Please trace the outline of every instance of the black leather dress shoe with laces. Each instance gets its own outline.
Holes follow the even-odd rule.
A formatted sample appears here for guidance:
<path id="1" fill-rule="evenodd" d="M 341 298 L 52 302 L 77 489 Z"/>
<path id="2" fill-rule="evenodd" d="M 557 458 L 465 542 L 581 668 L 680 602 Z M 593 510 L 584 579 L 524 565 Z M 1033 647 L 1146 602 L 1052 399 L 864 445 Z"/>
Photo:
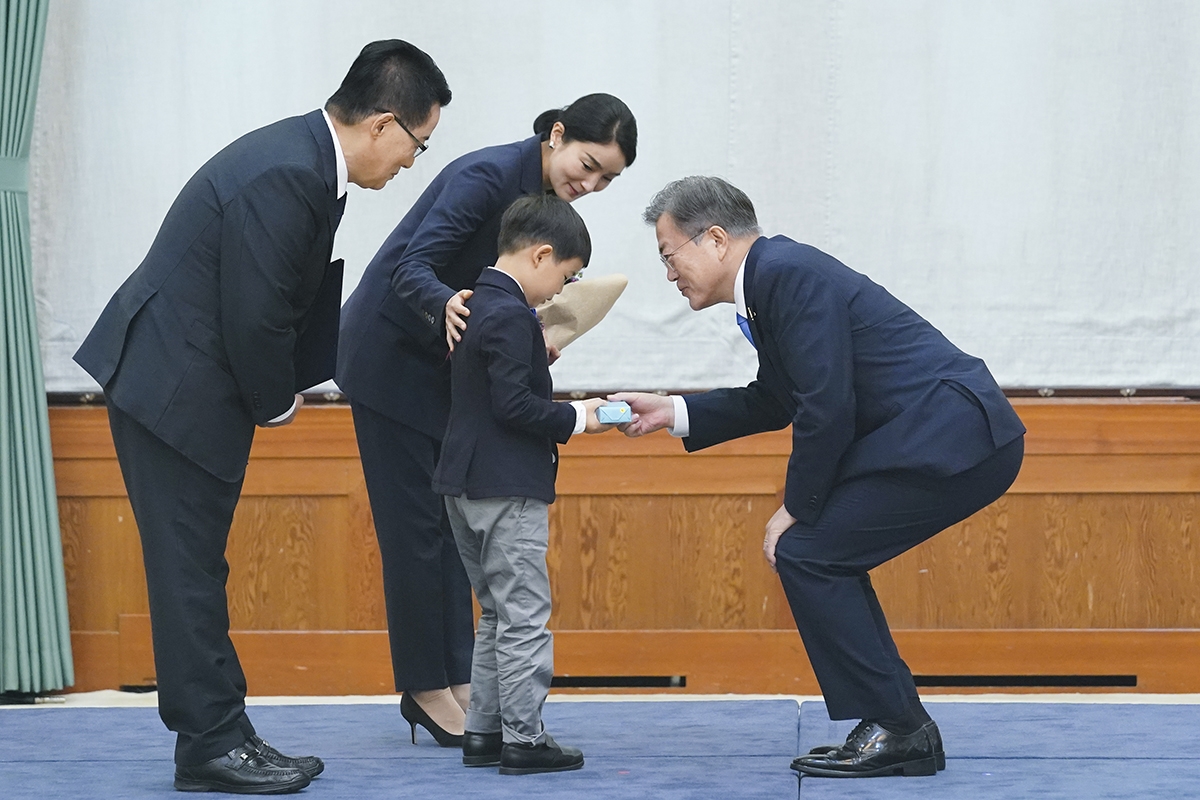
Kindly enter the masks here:
<path id="1" fill-rule="evenodd" d="M 204 792 L 220 792 L 240 794 L 285 794 L 299 791 L 310 783 L 310 778 L 302 770 L 279 767 L 273 764 L 259 752 L 256 745 L 249 741 L 223 755 L 202 764 L 193 766 L 176 765 L 174 787 L 181 791 Z"/>
<path id="2" fill-rule="evenodd" d="M 465 731 L 462 743 L 463 757 L 463 765 L 470 767 L 493 766 L 501 764 L 502 740 L 502 733 L 480 733 Z"/>
<path id="3" fill-rule="evenodd" d="M 507 775 L 530 774 L 573 770 L 583 768 L 584 758 L 582 752 L 576 748 L 559 746 L 548 733 L 541 744 L 535 745 L 503 743 L 499 773 Z"/>
<path id="4" fill-rule="evenodd" d="M 940 771 L 946 768 L 945 756 L 940 732 L 935 725 L 933 729 L 933 733 L 935 757 L 937 761 L 936 768 Z M 842 748 L 843 744 L 834 744 L 830 745 L 819 745 L 812 748 L 807 755 L 826 755 Z"/>
<path id="5" fill-rule="evenodd" d="M 890 732 L 874 721 L 864 720 L 855 727 L 844 745 L 823 754 L 810 754 L 796 758 L 790 767 L 804 775 L 827 777 L 870 777 L 894 775 L 915 776 L 933 775 L 945 765 L 940 734 L 935 723 L 930 721 L 913 733 L 904 735 Z"/>
<path id="6" fill-rule="evenodd" d="M 290 757 L 280 752 L 260 737 L 256 735 L 250 738 L 249 742 L 254 745 L 260 755 L 272 764 L 278 767 L 292 769 L 298 769 L 306 774 L 311 779 L 316 777 L 322 773 L 325 765 L 320 758 L 313 756 Z"/>

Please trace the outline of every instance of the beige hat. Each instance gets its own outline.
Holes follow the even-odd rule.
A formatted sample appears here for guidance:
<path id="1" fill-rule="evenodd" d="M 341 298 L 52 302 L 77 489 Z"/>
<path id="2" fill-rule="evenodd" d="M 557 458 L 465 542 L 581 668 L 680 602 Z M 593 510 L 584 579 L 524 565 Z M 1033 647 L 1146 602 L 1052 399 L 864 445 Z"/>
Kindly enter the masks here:
<path id="1" fill-rule="evenodd" d="M 566 285 L 560 294 L 537 307 L 536 312 L 544 327 L 547 341 L 561 350 L 601 321 L 611 308 L 627 286 L 628 278 L 620 273 L 579 280 Z"/>

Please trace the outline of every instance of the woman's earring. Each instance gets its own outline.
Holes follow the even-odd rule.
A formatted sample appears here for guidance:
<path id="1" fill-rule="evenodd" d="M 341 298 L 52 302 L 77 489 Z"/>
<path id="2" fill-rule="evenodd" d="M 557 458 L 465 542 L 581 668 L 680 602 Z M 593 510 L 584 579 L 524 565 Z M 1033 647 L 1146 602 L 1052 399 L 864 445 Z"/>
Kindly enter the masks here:
<path id="1" fill-rule="evenodd" d="M 554 144 L 553 140 L 548 140 L 548 145 L 551 150 L 555 147 L 555 142 Z"/>

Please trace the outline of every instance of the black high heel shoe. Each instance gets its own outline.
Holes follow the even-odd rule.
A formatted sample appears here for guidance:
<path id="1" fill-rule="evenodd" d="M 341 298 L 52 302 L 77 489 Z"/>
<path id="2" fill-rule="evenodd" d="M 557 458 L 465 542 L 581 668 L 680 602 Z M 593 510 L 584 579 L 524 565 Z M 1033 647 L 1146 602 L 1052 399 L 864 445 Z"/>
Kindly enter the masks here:
<path id="1" fill-rule="evenodd" d="M 437 724 L 421 706 L 406 691 L 402 696 L 400 704 L 400 711 L 402 716 L 410 725 L 412 737 L 412 743 L 416 745 L 416 726 L 419 724 L 427 730 L 441 747 L 462 747 L 463 736 L 450 733 Z"/>

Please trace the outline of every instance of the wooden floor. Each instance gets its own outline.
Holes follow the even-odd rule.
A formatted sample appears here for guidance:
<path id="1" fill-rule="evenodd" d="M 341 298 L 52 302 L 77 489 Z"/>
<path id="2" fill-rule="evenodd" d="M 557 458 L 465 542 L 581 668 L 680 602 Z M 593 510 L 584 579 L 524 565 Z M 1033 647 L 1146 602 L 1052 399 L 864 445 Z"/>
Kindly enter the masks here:
<path id="1" fill-rule="evenodd" d="M 1016 685 L 1058 691 L 1083 682 L 1092 691 L 1200 692 L 1200 402 L 1015 401 L 1028 429 L 1025 466 L 1010 493 L 989 508 L 872 573 L 902 652 L 921 681 L 942 691 Z M 779 505 L 791 437 L 786 431 L 736 441 L 690 456 L 665 433 L 630 441 L 616 433 L 573 439 L 562 451 L 558 501 L 552 506 L 550 554 L 558 676 L 645 678 L 675 683 L 666 691 L 815 693 L 816 687 L 781 591 L 759 550 L 763 525 Z M 306 407 L 292 426 L 259 432 L 229 544 L 231 621 L 251 687 L 256 694 L 341 694 L 391 691 L 378 555 L 348 408 Z M 153 681 L 139 543 L 102 409 L 55 407 L 50 415 L 79 691 Z"/>

